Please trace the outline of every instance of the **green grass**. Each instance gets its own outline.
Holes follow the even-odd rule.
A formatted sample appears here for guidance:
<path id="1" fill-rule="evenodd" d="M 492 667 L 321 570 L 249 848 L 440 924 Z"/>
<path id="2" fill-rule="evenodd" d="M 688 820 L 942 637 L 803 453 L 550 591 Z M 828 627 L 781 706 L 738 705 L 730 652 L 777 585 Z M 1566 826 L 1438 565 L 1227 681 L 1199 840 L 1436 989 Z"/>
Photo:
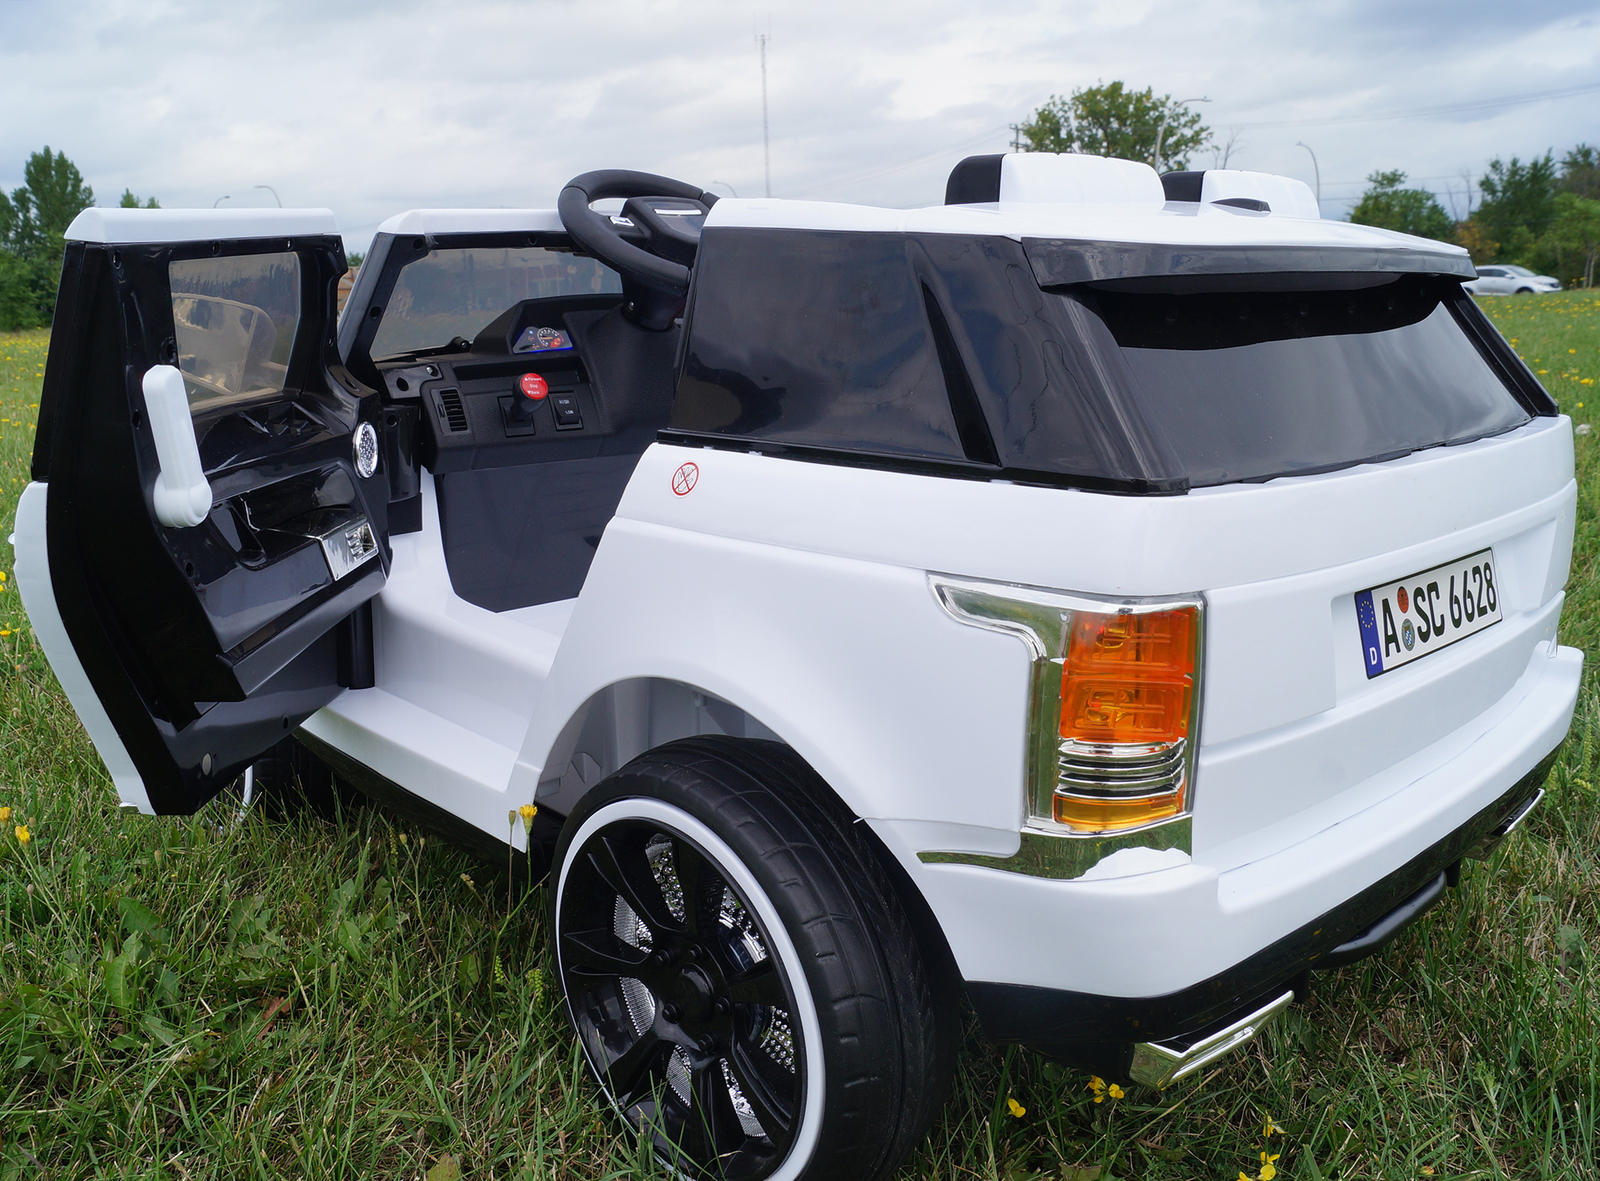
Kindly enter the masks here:
<path id="1" fill-rule="evenodd" d="M 660 1171 L 599 1107 L 553 996 L 540 890 L 508 901 L 505 878 L 377 808 L 359 811 L 338 824 L 268 825 L 216 803 L 194 818 L 154 820 L 118 813 L 110 784 L 29 634 L 0 549 L 0 805 L 13 809 L 0 838 L 0 1177 L 417 1178 L 449 1155 L 467 1178 L 659 1176 Z M 1258 1174 L 1267 1116 L 1279 1178 L 1600 1178 L 1600 992 L 1594 960 L 1600 949 L 1600 706 L 1593 667 L 1600 621 L 1594 566 L 1600 554 L 1600 439 L 1578 438 L 1579 528 L 1563 636 L 1592 655 L 1573 736 L 1549 782 L 1549 800 L 1491 862 L 1469 869 L 1461 889 L 1377 958 L 1318 980 L 1313 997 L 1259 1043 L 1190 1084 L 1096 1103 L 1085 1076 L 970 1033 L 951 1105 L 904 1177 L 1196 1179 Z M 1600 365 L 1600 298 L 1570 293 L 1484 303 L 1576 422 L 1587 423 Z M 26 480 L 46 338 L 44 332 L 0 336 L 0 522 Z"/>

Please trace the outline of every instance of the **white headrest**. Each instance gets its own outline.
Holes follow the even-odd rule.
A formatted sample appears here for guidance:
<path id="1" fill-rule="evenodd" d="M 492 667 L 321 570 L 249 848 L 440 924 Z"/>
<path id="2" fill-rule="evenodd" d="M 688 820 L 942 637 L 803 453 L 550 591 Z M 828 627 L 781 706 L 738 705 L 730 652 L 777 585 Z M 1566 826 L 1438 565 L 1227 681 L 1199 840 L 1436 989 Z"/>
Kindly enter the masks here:
<path id="1" fill-rule="evenodd" d="M 1009 153 L 1002 158 L 999 191 L 1000 202 L 1043 203 L 1096 203 L 1163 202 L 1165 198 L 1160 178 L 1152 167 L 1135 161 L 1081 154 L 1029 153 Z"/>
<path id="2" fill-rule="evenodd" d="M 1201 203 L 1238 198 L 1258 200 L 1267 203 L 1273 215 L 1313 219 L 1320 218 L 1320 209 L 1312 189 L 1302 181 L 1279 175 L 1237 170 L 1205 170 L 1202 184 Z"/>

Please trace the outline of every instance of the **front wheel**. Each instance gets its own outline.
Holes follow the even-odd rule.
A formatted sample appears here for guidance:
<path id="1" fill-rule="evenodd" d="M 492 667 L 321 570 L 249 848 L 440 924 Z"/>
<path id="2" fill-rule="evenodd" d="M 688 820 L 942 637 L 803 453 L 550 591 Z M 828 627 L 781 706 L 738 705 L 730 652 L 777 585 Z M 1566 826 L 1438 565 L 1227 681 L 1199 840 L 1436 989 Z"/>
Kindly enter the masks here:
<path id="1" fill-rule="evenodd" d="M 941 1102 L 953 1065 L 953 1049 L 935 1033 L 956 998 L 935 996 L 912 930 L 874 854 L 808 767 L 781 744 L 702 738 L 674 743 L 641 756 L 593 790 L 569 818 L 558 851 L 552 903 L 558 970 L 570 1018 L 595 1077 L 623 1119 L 650 1137 L 658 1154 L 684 1173 L 736 1180 L 887 1177 L 922 1136 Z"/>

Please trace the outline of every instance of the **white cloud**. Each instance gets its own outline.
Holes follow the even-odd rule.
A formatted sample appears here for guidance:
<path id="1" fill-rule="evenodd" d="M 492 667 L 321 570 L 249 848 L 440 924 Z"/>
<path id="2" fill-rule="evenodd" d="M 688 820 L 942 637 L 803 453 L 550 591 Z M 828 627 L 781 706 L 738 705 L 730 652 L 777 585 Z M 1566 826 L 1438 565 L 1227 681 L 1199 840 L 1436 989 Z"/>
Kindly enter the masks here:
<path id="1" fill-rule="evenodd" d="M 1240 123 L 1306 120 L 1459 103 L 1600 81 L 1600 6 L 1551 0 L 1535 8 L 1480 0 L 1301 0 L 1292 6 L 1259 0 L 1016 0 L 832 1 L 764 7 L 745 0 L 646 0 L 630 3 L 523 0 L 248 0 L 223 6 L 191 0 L 0 0 L 0 185 L 15 186 L 28 153 L 47 143 L 73 158 L 106 204 L 128 187 L 170 205 L 270 204 L 269 184 L 290 204 L 331 206 L 355 245 L 388 213 L 424 205 L 549 205 L 568 177 L 594 167 L 634 167 L 758 195 L 762 186 L 760 79 L 754 30 L 770 28 L 769 85 L 774 193 L 902 205 L 938 202 L 949 166 L 969 152 L 1003 150 L 1014 124 L 1052 94 L 1114 78 L 1179 96 L 1210 96 L 1202 112 L 1220 134 Z M 1399 167 L 1439 189 L 1497 155 L 1529 155 L 1595 138 L 1593 96 L 1423 119 L 1244 128 L 1232 163 L 1314 179 L 1304 140 L 1317 152 L 1328 213 L 1341 212 L 1372 170 Z"/>

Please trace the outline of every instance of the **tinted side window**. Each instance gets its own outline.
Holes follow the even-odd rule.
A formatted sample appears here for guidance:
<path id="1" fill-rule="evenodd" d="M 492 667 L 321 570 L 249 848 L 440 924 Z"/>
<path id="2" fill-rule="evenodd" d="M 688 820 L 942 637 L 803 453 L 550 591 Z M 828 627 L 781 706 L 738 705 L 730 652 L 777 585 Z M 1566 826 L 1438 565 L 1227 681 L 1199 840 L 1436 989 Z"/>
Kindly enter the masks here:
<path id="1" fill-rule="evenodd" d="M 688 345 L 670 429 L 737 436 L 804 446 L 871 451 L 960 461 L 967 457 L 951 409 L 921 285 L 909 257 L 913 246 L 904 235 L 712 228 L 701 239 Z"/>
<path id="2" fill-rule="evenodd" d="M 298 255 L 289 252 L 175 261 L 168 265 L 177 349 L 192 412 L 275 395 L 283 390 L 301 310 L 301 270 Z"/>

